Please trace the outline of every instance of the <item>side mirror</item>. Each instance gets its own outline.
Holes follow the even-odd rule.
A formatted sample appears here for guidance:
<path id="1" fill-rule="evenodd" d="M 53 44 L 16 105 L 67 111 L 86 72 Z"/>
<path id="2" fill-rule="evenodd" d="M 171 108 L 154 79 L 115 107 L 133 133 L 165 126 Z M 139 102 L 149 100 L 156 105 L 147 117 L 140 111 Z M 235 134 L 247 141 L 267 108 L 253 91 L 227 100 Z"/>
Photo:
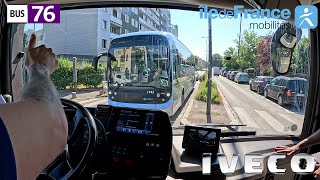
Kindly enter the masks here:
<path id="1" fill-rule="evenodd" d="M 94 68 L 94 70 L 97 70 L 98 64 L 99 59 L 103 56 L 107 56 L 108 53 L 107 52 L 104 52 L 100 53 L 96 56 L 93 58 L 92 65 Z"/>
<path id="2" fill-rule="evenodd" d="M 270 49 L 270 56 L 273 68 L 274 71 L 279 74 L 282 75 L 286 74 L 289 71 L 294 48 L 301 38 L 302 33 L 301 29 L 297 29 L 294 25 L 287 22 L 283 23 L 282 23 L 273 36 Z"/>

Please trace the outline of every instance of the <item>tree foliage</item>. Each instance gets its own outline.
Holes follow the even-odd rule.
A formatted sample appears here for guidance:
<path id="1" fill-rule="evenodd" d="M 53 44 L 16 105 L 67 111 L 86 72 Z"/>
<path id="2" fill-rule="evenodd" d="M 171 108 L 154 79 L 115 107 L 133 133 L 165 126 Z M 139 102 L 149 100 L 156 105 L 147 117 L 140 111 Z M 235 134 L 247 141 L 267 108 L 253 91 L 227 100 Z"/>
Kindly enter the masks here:
<path id="1" fill-rule="evenodd" d="M 239 43 L 239 39 L 235 39 L 234 41 L 239 52 L 237 59 L 239 66 L 239 68 L 243 70 L 252 67 L 254 67 L 254 64 L 256 60 L 257 50 L 257 46 L 260 40 L 260 39 L 257 34 L 253 31 L 251 31 L 245 30 L 241 36 L 240 41 L 240 46 Z"/>
<path id="2" fill-rule="evenodd" d="M 235 48 L 231 47 L 229 47 L 224 53 L 224 57 L 231 57 L 231 60 L 226 60 L 224 59 L 222 63 L 224 68 L 230 70 L 234 70 L 239 68 L 239 65 L 236 58 L 237 56 L 236 52 L 237 53 Z"/>
<path id="3" fill-rule="evenodd" d="M 223 58 L 220 54 L 216 53 L 212 55 L 212 60 L 213 66 L 220 67 L 222 67 Z"/>
<path id="4" fill-rule="evenodd" d="M 302 38 L 298 43 L 298 44 L 294 50 L 292 60 L 291 71 L 295 72 L 296 73 L 309 74 L 309 66 L 310 52 L 309 39 L 307 38 Z"/>
<path id="5" fill-rule="evenodd" d="M 272 35 L 270 34 L 268 34 L 265 38 L 260 41 L 259 41 L 257 49 L 257 58 L 258 68 L 258 72 L 261 72 L 265 74 L 270 72 L 272 66 L 270 58 L 270 47 L 272 40 Z"/>
<path id="6" fill-rule="evenodd" d="M 227 56 L 231 57 L 231 61 L 224 60 L 223 62 L 223 66 L 228 69 L 231 69 L 236 70 L 241 69 L 243 70 L 249 68 L 254 67 L 256 59 L 257 51 L 257 47 L 259 43 L 260 39 L 257 34 L 253 31 L 250 31 L 246 30 L 241 34 L 240 43 L 239 42 L 239 38 L 234 40 L 234 42 L 236 46 L 236 48 L 230 47 L 224 52 L 224 56 L 227 57 Z"/>

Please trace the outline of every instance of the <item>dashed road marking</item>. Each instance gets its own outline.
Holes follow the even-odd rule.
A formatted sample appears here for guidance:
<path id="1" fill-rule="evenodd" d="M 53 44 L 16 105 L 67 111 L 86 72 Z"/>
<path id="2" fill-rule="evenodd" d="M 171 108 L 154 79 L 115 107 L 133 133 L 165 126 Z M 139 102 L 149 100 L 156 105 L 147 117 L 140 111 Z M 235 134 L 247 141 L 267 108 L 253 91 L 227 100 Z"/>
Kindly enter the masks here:
<path id="1" fill-rule="evenodd" d="M 268 124 L 276 130 L 280 132 L 283 132 L 285 129 L 285 127 L 278 121 L 274 118 L 268 113 L 264 111 L 255 110 Z"/>
<path id="2" fill-rule="evenodd" d="M 279 114 L 281 117 L 293 124 L 297 124 L 293 119 L 289 117 L 284 114 Z"/>
<path id="3" fill-rule="evenodd" d="M 249 127 L 259 128 L 258 124 L 254 121 L 246 111 L 242 108 L 237 107 L 233 107 L 235 111 L 236 111 L 242 122 L 248 126 Z"/>

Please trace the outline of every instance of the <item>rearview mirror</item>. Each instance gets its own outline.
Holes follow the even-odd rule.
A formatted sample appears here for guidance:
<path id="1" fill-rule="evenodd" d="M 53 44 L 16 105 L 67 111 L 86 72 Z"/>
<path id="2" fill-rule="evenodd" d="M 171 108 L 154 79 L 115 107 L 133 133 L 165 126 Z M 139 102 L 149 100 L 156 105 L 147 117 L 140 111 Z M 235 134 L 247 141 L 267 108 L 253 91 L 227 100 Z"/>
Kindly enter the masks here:
<path id="1" fill-rule="evenodd" d="M 277 73 L 282 75 L 287 74 L 290 68 L 293 51 L 296 45 L 299 41 L 301 37 L 302 32 L 301 29 L 297 29 L 294 25 L 287 22 L 283 23 L 282 23 L 273 36 L 270 49 L 270 56 L 273 68 L 273 70 Z"/>
<path id="2" fill-rule="evenodd" d="M 281 44 L 287 48 L 291 49 L 296 45 L 297 39 L 296 37 L 291 34 L 285 33 L 280 39 Z"/>

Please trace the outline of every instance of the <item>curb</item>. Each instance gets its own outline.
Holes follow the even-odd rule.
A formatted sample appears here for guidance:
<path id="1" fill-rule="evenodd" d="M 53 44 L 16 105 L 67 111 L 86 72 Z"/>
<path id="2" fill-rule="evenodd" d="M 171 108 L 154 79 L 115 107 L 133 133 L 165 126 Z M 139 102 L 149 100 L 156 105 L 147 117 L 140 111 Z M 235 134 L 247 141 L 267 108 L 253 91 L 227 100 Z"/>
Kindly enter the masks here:
<path id="1" fill-rule="evenodd" d="M 243 123 L 240 118 L 236 112 L 227 100 L 217 85 L 217 89 L 220 94 L 222 98 L 223 104 L 231 121 L 230 125 L 231 124 L 243 124 Z"/>
<path id="2" fill-rule="evenodd" d="M 189 102 L 186 108 L 186 110 L 183 115 L 180 121 L 180 125 L 187 125 L 191 124 L 187 119 L 187 118 L 189 115 L 191 111 L 191 109 L 193 105 L 194 101 L 194 97 L 197 92 L 199 85 L 200 87 L 200 82 L 197 86 L 198 87 L 195 87 L 193 92 L 192 93 L 190 97 Z"/>

